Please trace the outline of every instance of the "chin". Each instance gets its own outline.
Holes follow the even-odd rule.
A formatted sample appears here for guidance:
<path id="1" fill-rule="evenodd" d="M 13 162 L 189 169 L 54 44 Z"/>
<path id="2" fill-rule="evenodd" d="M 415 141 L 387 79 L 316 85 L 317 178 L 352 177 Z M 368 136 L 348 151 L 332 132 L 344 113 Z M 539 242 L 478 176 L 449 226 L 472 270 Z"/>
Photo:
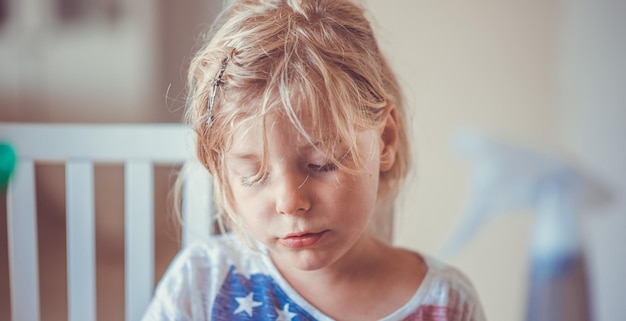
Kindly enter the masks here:
<path id="1" fill-rule="evenodd" d="M 327 266 L 328 265 L 315 263 L 305 262 L 307 263 L 300 263 L 294 264 L 294 267 L 298 269 L 299 270 L 309 272 L 320 270 Z"/>
<path id="2" fill-rule="evenodd" d="M 303 271 L 317 271 L 325 268 L 331 265 L 334 261 L 334 259 L 326 253 L 320 255 L 320 253 L 301 253 L 298 258 L 295 259 L 293 266 Z"/>
<path id="3" fill-rule="evenodd" d="M 296 253 L 288 253 L 286 256 L 284 252 L 281 259 L 282 263 L 286 263 L 292 267 L 299 270 L 308 272 L 320 270 L 328 266 L 332 261 L 329 257 L 325 255 L 321 255 L 312 251 L 300 251 Z"/>

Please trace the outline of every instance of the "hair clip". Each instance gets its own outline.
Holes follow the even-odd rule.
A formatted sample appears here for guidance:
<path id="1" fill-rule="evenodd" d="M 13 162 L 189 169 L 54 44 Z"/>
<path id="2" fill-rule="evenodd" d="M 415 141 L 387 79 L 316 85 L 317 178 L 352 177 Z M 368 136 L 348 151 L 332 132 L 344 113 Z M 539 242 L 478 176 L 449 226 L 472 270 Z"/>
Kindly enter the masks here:
<path id="1" fill-rule="evenodd" d="M 207 112 L 208 116 L 207 121 L 207 125 L 210 127 L 213 121 L 213 117 L 212 110 L 214 106 L 214 102 L 217 89 L 223 82 L 222 78 L 228 63 L 229 59 L 227 56 L 223 61 L 220 69 L 216 77 L 208 98 L 207 107 Z"/>

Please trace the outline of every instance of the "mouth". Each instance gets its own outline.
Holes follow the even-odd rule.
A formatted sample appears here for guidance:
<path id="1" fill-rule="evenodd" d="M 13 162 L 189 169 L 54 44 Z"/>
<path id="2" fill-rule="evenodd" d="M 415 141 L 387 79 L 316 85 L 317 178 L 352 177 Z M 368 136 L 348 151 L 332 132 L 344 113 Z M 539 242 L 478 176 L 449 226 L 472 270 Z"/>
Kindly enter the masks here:
<path id="1" fill-rule="evenodd" d="M 309 232 L 295 233 L 289 234 L 279 239 L 279 243 L 287 247 L 295 249 L 308 247 L 314 245 L 319 242 L 322 238 L 329 230 L 325 230 L 320 232 Z"/>

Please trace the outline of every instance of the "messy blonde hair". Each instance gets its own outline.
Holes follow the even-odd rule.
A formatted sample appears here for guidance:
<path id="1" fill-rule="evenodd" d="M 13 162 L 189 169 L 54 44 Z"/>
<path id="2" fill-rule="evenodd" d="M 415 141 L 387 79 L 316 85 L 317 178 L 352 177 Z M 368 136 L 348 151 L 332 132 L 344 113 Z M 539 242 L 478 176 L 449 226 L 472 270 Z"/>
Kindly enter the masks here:
<path id="1" fill-rule="evenodd" d="M 231 190 L 227 185 L 224 155 L 230 147 L 234 132 L 242 128 L 251 128 L 250 122 L 262 121 L 266 115 L 276 112 L 286 115 L 294 127 L 306 137 L 315 137 L 331 160 L 342 170 L 358 171 L 358 160 L 356 168 L 348 168 L 342 164 L 335 151 L 347 147 L 349 155 L 357 160 L 356 141 L 358 130 L 383 129 L 391 106 L 397 108 L 399 137 L 396 160 L 391 170 L 381 173 L 379 195 L 393 200 L 409 166 L 410 158 L 406 132 L 404 101 L 396 78 L 378 47 L 373 31 L 361 7 L 347 0 L 240 0 L 234 2 L 220 15 L 202 47 L 191 62 L 188 78 L 189 91 L 187 99 L 186 119 L 197 133 L 197 156 L 214 178 L 215 201 L 219 221 L 236 231 L 243 227 L 236 213 Z M 306 132 L 301 121 L 303 114 L 310 120 L 312 129 Z"/>

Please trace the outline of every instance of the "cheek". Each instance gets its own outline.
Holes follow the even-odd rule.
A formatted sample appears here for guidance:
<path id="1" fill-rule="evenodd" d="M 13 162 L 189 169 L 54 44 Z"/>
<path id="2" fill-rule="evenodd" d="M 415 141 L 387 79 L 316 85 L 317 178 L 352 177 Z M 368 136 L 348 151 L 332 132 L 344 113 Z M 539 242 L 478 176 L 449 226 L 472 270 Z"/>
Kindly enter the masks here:
<path id="1" fill-rule="evenodd" d="M 377 191 L 378 177 L 369 173 L 363 174 L 365 175 L 355 177 L 353 176 L 348 176 L 341 180 L 341 181 L 335 190 L 325 193 L 330 197 L 332 197 L 334 204 L 341 205 L 357 210 L 364 215 L 370 215 L 377 200 Z"/>
<path id="2" fill-rule="evenodd" d="M 245 223 L 251 227 L 258 226 L 258 223 L 266 221 L 272 210 L 271 203 L 267 201 L 259 191 L 252 187 L 243 186 L 237 182 L 231 182 L 234 208 L 235 212 Z"/>
<path id="3" fill-rule="evenodd" d="M 237 215 L 241 215 L 241 213 L 247 213 L 250 202 L 245 200 L 251 199 L 249 193 L 244 186 L 240 186 L 242 185 L 234 179 L 226 178 L 231 192 L 232 198 L 232 203 L 233 209 Z"/>
<path id="4" fill-rule="evenodd" d="M 251 209 L 255 208 L 256 199 L 254 195 L 246 187 L 240 186 L 235 185 L 232 189 L 233 199 L 234 201 L 235 211 L 240 215 L 247 213 L 249 213 Z"/>

